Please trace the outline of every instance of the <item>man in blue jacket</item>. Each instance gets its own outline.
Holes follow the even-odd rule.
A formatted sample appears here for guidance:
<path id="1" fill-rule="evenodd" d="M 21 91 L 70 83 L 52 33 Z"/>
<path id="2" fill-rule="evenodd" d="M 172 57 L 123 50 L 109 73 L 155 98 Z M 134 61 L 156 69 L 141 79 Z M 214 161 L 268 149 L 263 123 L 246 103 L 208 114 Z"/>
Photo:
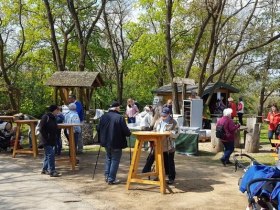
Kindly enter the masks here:
<path id="1" fill-rule="evenodd" d="M 126 137 L 132 135 L 127 125 L 123 116 L 119 114 L 120 108 L 120 104 L 117 102 L 113 102 L 109 109 L 109 112 L 105 114 L 100 118 L 100 122 L 97 128 L 98 133 L 100 138 L 101 146 L 105 147 L 106 153 L 105 174 L 105 181 L 110 185 L 115 184 L 119 184 L 121 181 L 116 179 L 116 175 L 118 170 L 120 161 L 122 154 L 122 149 L 126 148 L 127 144 Z"/>

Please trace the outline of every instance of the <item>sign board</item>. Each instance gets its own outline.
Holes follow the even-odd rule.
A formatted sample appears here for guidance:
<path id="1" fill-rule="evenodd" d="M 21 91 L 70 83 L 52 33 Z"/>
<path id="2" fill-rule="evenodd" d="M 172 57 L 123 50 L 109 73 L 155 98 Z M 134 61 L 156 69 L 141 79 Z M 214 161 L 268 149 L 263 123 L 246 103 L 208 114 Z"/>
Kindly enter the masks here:
<path id="1" fill-rule="evenodd" d="M 186 78 L 174 77 L 173 80 L 174 83 L 177 83 L 189 85 L 195 85 L 195 80 L 193 79 Z"/>

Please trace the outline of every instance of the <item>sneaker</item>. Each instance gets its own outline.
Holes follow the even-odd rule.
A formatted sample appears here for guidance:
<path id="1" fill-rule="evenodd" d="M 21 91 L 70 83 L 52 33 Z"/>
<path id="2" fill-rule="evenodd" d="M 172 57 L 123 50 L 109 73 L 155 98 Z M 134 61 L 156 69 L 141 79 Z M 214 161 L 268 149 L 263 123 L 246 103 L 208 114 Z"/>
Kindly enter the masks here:
<path id="1" fill-rule="evenodd" d="M 119 180 L 115 180 L 113 181 L 108 181 L 108 185 L 116 185 L 121 183 L 121 181 Z"/>
<path id="2" fill-rule="evenodd" d="M 105 179 L 104 179 L 107 184 L 108 182 L 108 178 L 106 176 Z"/>
<path id="3" fill-rule="evenodd" d="M 233 162 L 229 161 L 227 161 L 226 164 L 233 164 Z"/>
<path id="4" fill-rule="evenodd" d="M 174 182 L 175 181 L 171 179 L 166 182 L 168 185 L 172 185 Z"/>
<path id="5" fill-rule="evenodd" d="M 55 171 L 51 173 L 50 172 L 50 177 L 60 177 L 61 175 L 61 174 Z"/>
<path id="6" fill-rule="evenodd" d="M 224 167 L 226 167 L 226 162 L 224 160 L 220 159 L 220 160 Z"/>
<path id="7" fill-rule="evenodd" d="M 46 175 L 50 175 L 50 173 L 46 170 L 42 170 L 41 173 L 42 174 Z"/>

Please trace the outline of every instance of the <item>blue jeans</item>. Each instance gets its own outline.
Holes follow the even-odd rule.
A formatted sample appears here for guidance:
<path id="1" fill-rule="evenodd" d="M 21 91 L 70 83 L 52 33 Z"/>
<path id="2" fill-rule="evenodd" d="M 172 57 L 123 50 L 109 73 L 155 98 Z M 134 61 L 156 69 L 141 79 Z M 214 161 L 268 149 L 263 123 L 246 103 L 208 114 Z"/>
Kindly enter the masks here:
<path id="1" fill-rule="evenodd" d="M 80 133 L 76 132 L 75 131 L 74 136 L 75 148 L 75 152 L 77 152 L 78 148 L 78 144 Z"/>
<path id="2" fill-rule="evenodd" d="M 55 151 L 53 146 L 45 145 L 44 148 L 44 153 L 43 168 L 42 170 L 47 171 L 50 173 L 54 172 L 55 170 Z"/>
<path id="3" fill-rule="evenodd" d="M 276 140 L 277 138 L 277 137 L 275 133 L 276 132 L 272 130 L 268 130 L 268 138 L 270 142 L 272 147 L 273 147 L 277 146 L 273 143 L 271 143 L 271 138 L 272 140 L 274 136 Z"/>
<path id="4" fill-rule="evenodd" d="M 119 167 L 120 160 L 122 155 L 122 149 L 119 149 L 105 148 L 106 152 L 106 159 L 105 170 L 105 174 L 104 174 L 106 179 L 108 179 L 108 182 L 112 182 L 115 181 L 117 172 Z"/>
<path id="5" fill-rule="evenodd" d="M 136 122 L 136 118 L 134 117 L 128 117 L 128 123 L 135 123 Z"/>
<path id="6" fill-rule="evenodd" d="M 234 149 L 234 141 L 229 141 L 231 142 L 222 142 L 224 146 L 224 154 L 222 158 L 220 159 L 223 161 L 227 163 L 228 162 L 229 162 L 230 155 L 233 153 Z"/>
<path id="7" fill-rule="evenodd" d="M 62 146 L 61 133 L 60 135 L 61 131 L 60 129 L 57 134 L 57 136 L 55 148 L 55 154 L 60 155 L 61 154 Z"/>

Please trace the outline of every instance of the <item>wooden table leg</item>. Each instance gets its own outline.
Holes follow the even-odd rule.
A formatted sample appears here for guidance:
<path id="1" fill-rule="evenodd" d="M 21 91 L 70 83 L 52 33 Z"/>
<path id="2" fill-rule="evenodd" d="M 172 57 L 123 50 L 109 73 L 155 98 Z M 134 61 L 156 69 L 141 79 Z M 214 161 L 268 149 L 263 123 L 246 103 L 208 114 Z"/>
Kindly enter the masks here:
<path id="1" fill-rule="evenodd" d="M 33 156 L 34 158 L 37 157 L 38 153 L 37 142 L 35 132 L 35 125 L 34 123 L 30 123 L 31 132 L 32 144 Z"/>
<path id="2" fill-rule="evenodd" d="M 137 139 L 136 138 L 134 149 L 131 163 L 128 175 L 128 177 L 126 185 L 126 189 L 129 190 L 130 186 L 131 180 L 134 176 L 135 175 L 137 170 L 136 165 L 138 165 L 138 163 L 136 163 L 138 150 L 140 146 L 140 141 Z"/>
<path id="3" fill-rule="evenodd" d="M 160 188 L 160 192 L 164 194 L 165 192 L 166 194 L 166 189 L 165 176 L 164 159 L 163 157 L 162 144 L 160 140 L 158 140 L 157 143 L 156 148 L 155 146 L 156 150 L 156 155 L 155 153 L 157 161 L 156 163 L 159 171 L 158 170 L 159 176 Z"/>
<path id="4" fill-rule="evenodd" d="M 13 150 L 13 154 L 12 157 L 15 158 L 17 150 L 19 143 L 20 130 L 20 126 L 22 125 L 18 124 L 17 123 L 16 134 Z"/>
<path id="5" fill-rule="evenodd" d="M 75 147 L 74 132 L 74 128 L 71 126 L 69 129 L 69 142 L 70 158 L 71 166 L 72 170 L 75 170 L 76 160 L 76 151 Z"/>

